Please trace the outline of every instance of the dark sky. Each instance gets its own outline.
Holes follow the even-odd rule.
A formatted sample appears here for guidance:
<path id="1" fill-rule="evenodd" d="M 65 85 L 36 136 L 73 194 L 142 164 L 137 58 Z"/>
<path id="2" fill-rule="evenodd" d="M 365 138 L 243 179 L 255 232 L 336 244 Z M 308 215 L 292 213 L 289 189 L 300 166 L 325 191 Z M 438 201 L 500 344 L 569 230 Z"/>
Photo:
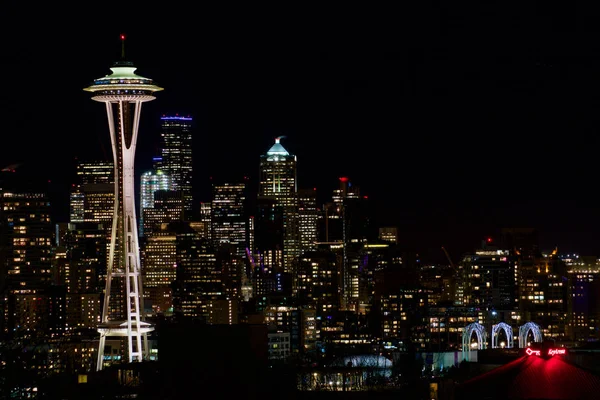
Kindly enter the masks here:
<path id="1" fill-rule="evenodd" d="M 120 33 L 127 34 L 125 54 L 142 74 L 166 89 L 143 108 L 136 160 L 138 171 L 148 167 L 157 145 L 159 118 L 164 112 L 190 115 L 195 119 L 194 170 L 198 200 L 208 200 L 210 177 L 235 180 L 247 175 L 255 185 L 259 158 L 278 135 L 286 135 L 281 144 L 298 157 L 299 187 L 316 187 L 323 201 L 328 200 L 339 176 L 348 176 L 377 206 L 380 225 L 397 225 L 403 242 L 443 255 L 439 247 L 444 245 L 454 257 L 479 245 L 481 239 L 506 227 L 534 227 L 540 231 L 542 247 L 600 255 L 600 215 L 597 198 L 600 53 L 597 16 L 588 10 L 536 8 L 526 5 L 515 7 L 477 4 L 454 9 L 429 3 L 418 8 L 350 8 L 344 5 L 317 8 L 223 5 L 163 3 L 148 9 L 125 2 L 118 7 L 107 3 L 62 9 L 54 3 L 31 11 L 26 4 L 7 6 L 3 30 L 0 164 L 20 163 L 37 169 L 67 192 L 74 158 L 91 159 L 111 157 L 104 106 L 91 100 L 82 89 L 94 79 L 110 73 L 109 67 L 121 54 Z M 65 213 L 66 205 L 59 196 L 56 201 L 57 213 Z"/>

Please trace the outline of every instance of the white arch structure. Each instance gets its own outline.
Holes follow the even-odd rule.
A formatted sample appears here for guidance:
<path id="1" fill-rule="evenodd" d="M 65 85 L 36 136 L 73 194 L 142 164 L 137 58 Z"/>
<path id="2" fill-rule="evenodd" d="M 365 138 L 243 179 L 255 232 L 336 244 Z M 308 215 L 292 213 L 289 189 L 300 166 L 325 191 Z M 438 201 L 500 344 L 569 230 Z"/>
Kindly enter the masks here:
<path id="1" fill-rule="evenodd" d="M 486 348 L 487 334 L 485 327 L 477 322 L 474 322 L 465 327 L 462 337 L 462 345 L 463 359 L 468 360 L 471 349 L 471 340 L 473 332 L 475 332 L 477 339 L 477 350 L 481 350 Z"/>
<path id="2" fill-rule="evenodd" d="M 499 332 L 503 329 L 507 338 L 507 342 L 506 348 L 512 348 L 514 344 L 513 333 L 512 327 L 504 322 L 500 322 L 500 323 L 493 325 L 492 329 L 491 342 L 492 342 L 491 347 L 496 348 L 500 347 L 498 343 Z"/>
<path id="3" fill-rule="evenodd" d="M 542 342 L 542 334 L 539 325 L 532 322 L 528 322 L 519 328 L 519 348 L 527 348 L 527 337 L 530 330 L 533 334 L 534 338 L 534 342 Z"/>

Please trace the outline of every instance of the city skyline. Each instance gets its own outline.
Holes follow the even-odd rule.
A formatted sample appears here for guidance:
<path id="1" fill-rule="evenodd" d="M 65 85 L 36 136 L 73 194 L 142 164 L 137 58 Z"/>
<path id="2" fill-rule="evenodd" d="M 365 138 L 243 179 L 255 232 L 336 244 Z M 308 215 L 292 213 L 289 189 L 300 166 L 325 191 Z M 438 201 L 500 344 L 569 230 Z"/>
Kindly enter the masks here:
<path id="1" fill-rule="evenodd" d="M 532 397 L 595 398 L 600 386 L 600 211 L 592 189 L 596 181 L 597 101 L 600 51 L 589 14 L 520 5 L 519 10 L 494 5 L 398 4 L 388 10 L 378 5 L 319 7 L 213 4 L 87 4 L 78 6 L 8 4 L 5 17 L 20 31 L 5 32 L 0 173 L 0 398 L 96 399 L 113 398 L 178 399 L 193 393 L 210 397 L 321 398 L 328 393 L 428 399 Z"/>
<path id="2" fill-rule="evenodd" d="M 440 13 L 429 36 L 412 43 L 401 42 L 401 28 L 386 24 L 369 32 L 334 21 L 317 21 L 310 33 L 293 22 L 286 28 L 282 22 L 256 28 L 235 14 L 227 24 L 226 17 L 203 16 L 201 32 L 208 33 L 221 23 L 221 36 L 191 35 L 195 28 L 169 25 L 168 30 L 130 26 L 116 22 L 99 27 L 74 30 L 85 46 L 51 46 L 69 39 L 64 29 L 49 27 L 36 43 L 20 37 L 8 43 L 9 67 L 25 76 L 61 77 L 61 98 L 68 99 L 69 109 L 60 100 L 23 108 L 37 84 L 35 79 L 15 80 L 16 85 L 7 85 L 7 98 L 13 99 L 2 110 L 7 133 L 0 154 L 2 166 L 23 163 L 43 167 L 48 178 L 68 189 L 65 173 L 75 157 L 96 159 L 109 155 L 105 116 L 80 93 L 92 76 L 103 76 L 120 52 L 119 33 L 127 35 L 125 52 L 143 75 L 152 76 L 166 91 L 142 113 L 136 171 L 139 175 L 155 154 L 160 116 L 169 112 L 192 116 L 196 124 L 194 173 L 195 191 L 209 193 L 209 177 L 221 173 L 232 181 L 257 174 L 259 155 L 267 150 L 276 136 L 285 136 L 284 147 L 298 156 L 299 187 L 317 187 L 321 197 L 328 198 L 340 176 L 347 176 L 391 218 L 380 224 L 397 226 L 404 242 L 438 251 L 443 244 L 456 260 L 464 250 L 477 247 L 479 240 L 506 227 L 531 227 L 539 230 L 543 247 L 599 255 L 600 214 L 586 188 L 596 175 L 593 155 L 596 127 L 593 98 L 597 79 L 592 46 L 562 38 L 551 47 L 544 40 L 534 45 L 528 38 L 534 27 L 549 28 L 540 21 L 528 28 L 513 27 L 503 39 L 494 36 L 486 48 L 458 40 L 475 27 L 489 33 L 499 20 L 492 20 L 489 29 L 476 20 L 451 24 L 453 13 L 445 16 Z M 522 16 L 522 26 L 537 19 Z M 57 129 L 47 121 L 63 121 Z M 43 73 L 39 70 L 41 58 L 45 60 Z M 279 36 L 270 34 L 276 26 Z"/>

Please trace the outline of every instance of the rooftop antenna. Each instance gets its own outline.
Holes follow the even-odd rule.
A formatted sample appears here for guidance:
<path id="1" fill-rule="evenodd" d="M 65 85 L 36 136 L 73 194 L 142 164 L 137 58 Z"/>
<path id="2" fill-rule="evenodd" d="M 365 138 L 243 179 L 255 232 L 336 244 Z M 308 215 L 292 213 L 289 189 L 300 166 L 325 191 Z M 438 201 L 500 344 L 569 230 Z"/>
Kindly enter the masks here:
<path id="1" fill-rule="evenodd" d="M 121 50 L 121 57 L 124 61 L 125 57 L 125 34 L 120 34 L 120 38 L 122 43 Z"/>

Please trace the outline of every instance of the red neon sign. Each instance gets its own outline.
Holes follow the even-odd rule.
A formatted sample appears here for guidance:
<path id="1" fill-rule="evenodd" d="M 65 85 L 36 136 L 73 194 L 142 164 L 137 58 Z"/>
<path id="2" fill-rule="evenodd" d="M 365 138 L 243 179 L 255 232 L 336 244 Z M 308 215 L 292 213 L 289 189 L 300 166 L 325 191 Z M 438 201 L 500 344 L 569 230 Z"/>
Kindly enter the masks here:
<path id="1" fill-rule="evenodd" d="M 559 349 L 548 349 L 548 355 L 552 356 L 555 355 L 565 355 L 566 353 L 566 349 L 562 348 L 557 348 Z"/>
<path id="2" fill-rule="evenodd" d="M 525 352 L 526 352 L 527 355 L 534 355 L 539 356 L 541 355 L 541 351 L 539 350 L 534 350 L 530 348 L 527 348 Z"/>
<path id="3" fill-rule="evenodd" d="M 564 348 L 552 348 L 548 349 L 547 354 L 548 356 L 561 355 L 565 355 L 566 353 L 566 349 Z M 541 356 L 541 350 L 536 350 L 529 348 L 527 348 L 525 352 L 526 352 L 526 354 L 530 356 L 533 355 L 537 356 Z"/>

